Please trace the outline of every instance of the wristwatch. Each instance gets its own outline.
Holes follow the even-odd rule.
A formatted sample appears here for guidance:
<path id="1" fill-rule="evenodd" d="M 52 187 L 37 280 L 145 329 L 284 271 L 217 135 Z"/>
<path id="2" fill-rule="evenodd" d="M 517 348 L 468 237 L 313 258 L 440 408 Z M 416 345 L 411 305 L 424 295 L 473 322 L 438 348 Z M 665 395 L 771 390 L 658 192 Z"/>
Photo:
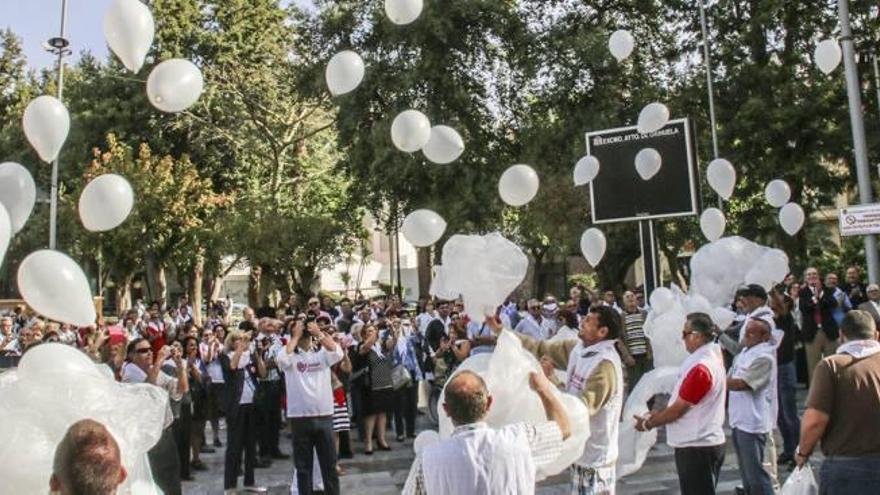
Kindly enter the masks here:
<path id="1" fill-rule="evenodd" d="M 810 457 L 811 453 L 812 452 L 808 453 L 805 454 L 801 452 L 800 448 L 799 444 L 796 449 L 795 454 L 797 456 L 803 457 L 806 459 Z"/>

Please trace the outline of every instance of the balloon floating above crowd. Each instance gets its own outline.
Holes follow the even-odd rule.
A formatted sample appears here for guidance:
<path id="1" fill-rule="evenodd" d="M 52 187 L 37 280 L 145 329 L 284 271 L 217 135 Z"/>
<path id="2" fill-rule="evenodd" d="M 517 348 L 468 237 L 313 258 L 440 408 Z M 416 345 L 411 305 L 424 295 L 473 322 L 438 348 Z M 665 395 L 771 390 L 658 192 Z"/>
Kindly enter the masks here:
<path id="1" fill-rule="evenodd" d="M 53 96 L 45 95 L 36 98 L 29 103 L 24 112 L 22 122 L 24 132 L 26 137 L 41 159 L 46 162 L 52 162 L 58 155 L 68 135 L 70 127 L 70 119 L 68 111 L 62 102 Z"/>
<path id="2" fill-rule="evenodd" d="M 13 234 L 13 231 L 11 219 L 5 207 L 0 202 L 0 265 L 3 261 Z"/>
<path id="3" fill-rule="evenodd" d="M 723 158 L 718 158 L 710 162 L 707 171 L 707 178 L 711 188 L 724 200 L 729 200 L 734 191 L 736 182 L 736 172 L 732 164 L 727 160 Z"/>
<path id="4" fill-rule="evenodd" d="M 710 242 L 718 240 L 723 236 L 726 226 L 726 220 L 724 215 L 718 208 L 707 208 L 702 214 L 700 218 L 700 224 L 701 230 L 704 235 Z"/>
<path id="5" fill-rule="evenodd" d="M 76 262 L 68 256 L 60 252 L 52 250 L 38 250 L 27 256 L 19 266 L 17 275 L 18 289 L 26 303 L 37 312 L 47 318 L 61 322 L 83 327 L 95 324 L 96 313 L 88 281 L 82 270 Z"/>
<path id="6" fill-rule="evenodd" d="M 660 170 L 662 165 L 662 158 L 659 152 L 653 148 L 645 148 L 638 152 L 635 158 L 635 168 L 642 180 L 647 181 L 654 177 Z"/>
<path id="7" fill-rule="evenodd" d="M 601 262 L 605 254 L 607 246 L 607 241 L 603 232 L 596 228 L 591 228 L 583 232 L 580 243 L 582 253 L 590 265 L 594 268 Z"/>
<path id="8" fill-rule="evenodd" d="M 765 189 L 765 196 L 767 203 L 776 208 L 780 208 L 790 200 L 791 196 L 791 190 L 787 182 L 777 179 L 768 183 Z"/>
<path id="9" fill-rule="evenodd" d="M 365 67 L 364 62 L 360 55 L 353 51 L 347 50 L 338 53 L 332 57 L 327 66 L 325 73 L 325 77 L 328 88 L 332 95 L 337 96 L 349 93 L 358 87 L 364 78 L 365 72 Z"/>
<path id="10" fill-rule="evenodd" d="M 788 202 L 779 210 L 779 222 L 783 229 L 789 236 L 793 236 L 799 232 L 803 226 L 805 221 L 805 213 L 801 206 L 795 203 Z"/>
<path id="11" fill-rule="evenodd" d="M 406 25 L 412 23 L 420 16 L 423 9 L 423 0 L 385 0 L 385 10 L 386 14 L 392 23 L 399 25 Z"/>
<path id="12" fill-rule="evenodd" d="M 598 175 L 600 168 L 600 163 L 598 159 L 591 155 L 587 155 L 579 160 L 576 164 L 573 173 L 574 182 L 575 186 L 583 186 L 593 181 Z"/>
<path id="13" fill-rule="evenodd" d="M 530 202 L 537 194 L 540 184 L 539 178 L 534 169 L 527 165 L 521 164 L 517 164 L 507 169 L 502 175 L 499 181 L 498 188 L 501 199 L 507 204 L 514 207 L 522 206 Z"/>
<path id="14" fill-rule="evenodd" d="M 391 132 L 392 143 L 400 150 L 405 152 L 412 153 L 423 149 L 430 139 L 432 130 L 430 120 L 422 113 L 416 110 L 411 109 L 403 112 L 396 116 L 392 123 Z"/>
<path id="15" fill-rule="evenodd" d="M 464 142 L 461 136 L 456 130 L 451 127 L 443 125 L 439 125 L 431 128 L 429 140 L 422 149 L 423 153 L 428 160 L 436 164 L 448 164 L 458 159 L 465 150 Z"/>
<path id="16" fill-rule="evenodd" d="M 407 241 L 415 247 L 419 248 L 433 245 L 442 237 L 446 229 L 447 225 L 446 221 L 434 211 L 426 209 L 420 209 L 412 212 L 406 216 L 402 225 L 401 231 Z"/>
<path id="17" fill-rule="evenodd" d="M 204 87 L 203 77 L 199 68 L 187 59 L 177 59 L 167 60 L 157 65 L 151 72 L 148 78 L 146 87 L 149 100 L 153 106 L 164 112 L 171 113 L 182 112 L 191 106 L 199 99 Z"/>
<path id="18" fill-rule="evenodd" d="M 127 69 L 134 73 L 139 72 L 153 42 L 155 31 L 154 19 L 149 7 L 140 0 L 114 0 L 104 16 L 103 23 L 103 32 L 108 45 L 113 53 L 119 58 Z"/>
<path id="19" fill-rule="evenodd" d="M 621 62 L 626 59 L 632 54 L 635 44 L 634 39 L 630 32 L 626 30 L 616 30 L 610 37 L 608 43 L 609 50 L 614 58 L 619 62 Z"/>
<path id="20" fill-rule="evenodd" d="M 833 39 L 826 39 L 817 44 L 814 53 L 814 57 L 816 65 L 824 74 L 828 75 L 836 69 L 842 60 L 842 52 L 839 43 Z"/>
<path id="21" fill-rule="evenodd" d="M 127 218 L 133 207 L 134 201 L 134 194 L 130 183 L 122 176 L 115 174 L 105 174 L 94 179 L 84 188 L 79 199 L 79 213 L 83 224 L 86 229 L 94 232 L 107 231 L 117 227 Z"/>
<path id="22" fill-rule="evenodd" d="M 10 218 L 13 233 L 19 232 L 23 227 L 32 213 L 36 198 L 36 187 L 32 176 L 28 170 L 20 164 L 12 162 L 5 162 L 0 165 L 0 203 L 2 203 Z"/>
<path id="23" fill-rule="evenodd" d="M 668 107 L 661 103 L 655 102 L 649 104 L 642 109 L 639 116 L 637 125 L 639 134 L 649 134 L 660 130 L 668 124 L 670 117 L 670 113 Z"/>

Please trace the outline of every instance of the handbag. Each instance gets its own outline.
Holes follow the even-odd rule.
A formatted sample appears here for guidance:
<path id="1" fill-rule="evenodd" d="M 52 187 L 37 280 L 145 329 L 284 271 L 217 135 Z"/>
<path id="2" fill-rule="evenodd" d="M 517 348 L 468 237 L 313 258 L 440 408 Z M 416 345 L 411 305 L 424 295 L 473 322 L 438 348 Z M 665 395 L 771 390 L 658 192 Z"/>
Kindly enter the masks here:
<path id="1" fill-rule="evenodd" d="M 409 386 L 412 380 L 410 373 L 403 364 L 399 364 L 393 368 L 391 376 L 392 382 L 392 389 L 397 390 Z"/>

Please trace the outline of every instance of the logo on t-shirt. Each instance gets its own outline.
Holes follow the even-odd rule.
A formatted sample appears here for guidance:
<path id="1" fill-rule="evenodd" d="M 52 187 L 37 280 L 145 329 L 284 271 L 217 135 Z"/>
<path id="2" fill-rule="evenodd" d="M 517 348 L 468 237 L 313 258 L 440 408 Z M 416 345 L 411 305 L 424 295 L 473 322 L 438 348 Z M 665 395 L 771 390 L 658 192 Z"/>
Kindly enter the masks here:
<path id="1" fill-rule="evenodd" d="M 320 361 L 311 362 L 299 361 L 296 366 L 297 370 L 302 373 L 309 372 L 314 372 L 322 370 L 322 365 Z"/>
<path id="2" fill-rule="evenodd" d="M 301 361 L 299 362 L 298 362 L 296 366 L 298 371 L 301 372 L 305 372 L 308 366 L 307 362 Z"/>

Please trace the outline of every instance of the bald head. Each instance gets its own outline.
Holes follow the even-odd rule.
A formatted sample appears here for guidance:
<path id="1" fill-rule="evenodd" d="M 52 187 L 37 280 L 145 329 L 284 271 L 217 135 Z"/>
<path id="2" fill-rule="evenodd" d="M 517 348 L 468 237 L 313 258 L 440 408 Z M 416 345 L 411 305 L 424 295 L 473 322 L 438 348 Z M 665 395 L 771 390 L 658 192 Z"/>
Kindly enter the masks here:
<path id="1" fill-rule="evenodd" d="M 772 330 L 768 322 L 759 318 L 752 318 L 747 321 L 743 342 L 746 347 L 751 347 L 770 340 L 771 332 Z"/>
<path id="2" fill-rule="evenodd" d="M 104 425 L 90 419 L 84 419 L 71 425 L 55 452 L 50 487 L 53 492 L 59 492 L 63 495 L 114 495 L 118 486 L 123 483 L 127 475 L 122 463 L 119 447 L 116 441 Z"/>
<path id="3" fill-rule="evenodd" d="M 484 418 L 491 406 L 492 400 L 484 381 L 480 376 L 470 371 L 460 371 L 447 384 L 445 390 L 445 401 L 443 405 L 446 412 L 452 420 L 454 425 L 463 425 L 478 422 Z"/>

